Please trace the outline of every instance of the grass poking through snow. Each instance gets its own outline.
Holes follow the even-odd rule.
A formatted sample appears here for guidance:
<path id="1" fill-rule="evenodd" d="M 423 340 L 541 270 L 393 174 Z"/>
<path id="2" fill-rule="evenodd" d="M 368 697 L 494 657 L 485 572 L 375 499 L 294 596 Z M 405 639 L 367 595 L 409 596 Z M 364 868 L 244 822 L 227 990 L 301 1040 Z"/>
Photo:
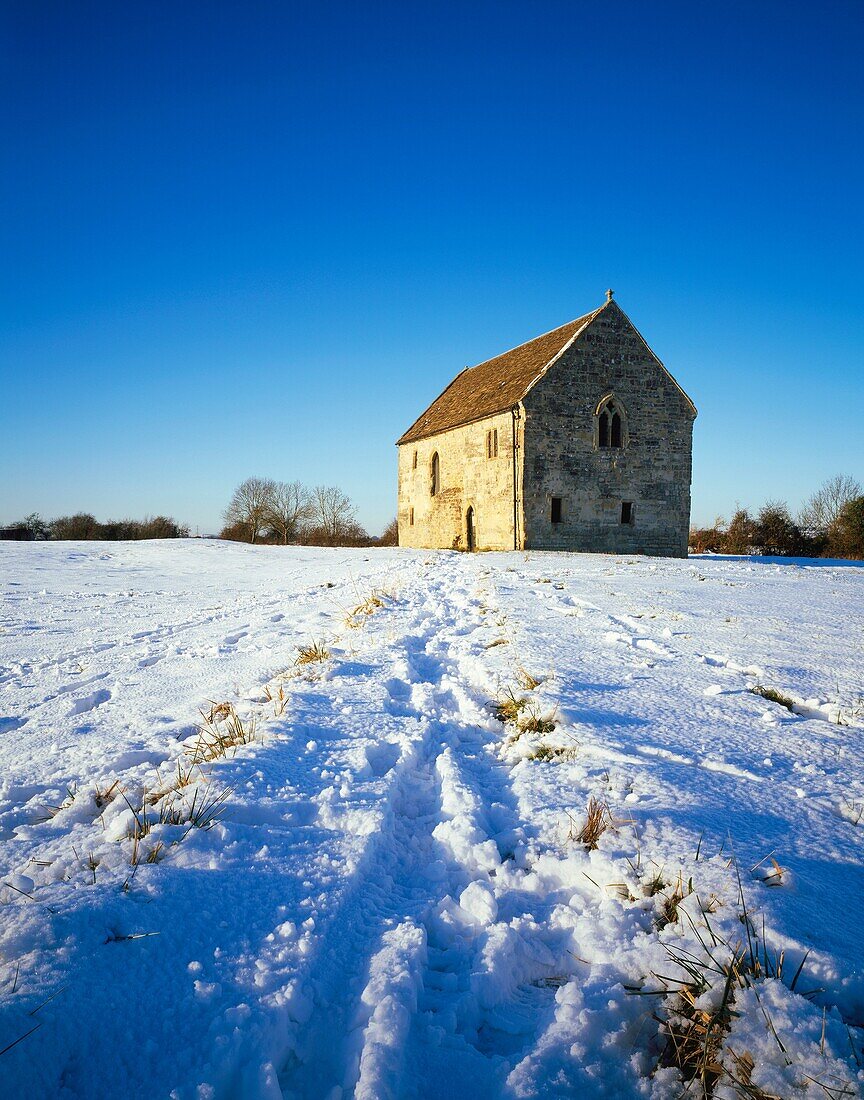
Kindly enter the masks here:
<path id="1" fill-rule="evenodd" d="M 579 829 L 575 831 L 572 821 L 568 839 L 583 844 L 588 851 L 595 850 L 603 833 L 614 823 L 607 803 L 592 796 L 589 801 L 586 811 L 585 821 Z"/>
<path id="2" fill-rule="evenodd" d="M 330 658 L 330 653 L 323 644 L 313 641 L 309 645 L 298 647 L 298 656 L 295 662 L 295 666 L 304 666 L 316 663 L 322 663 L 326 661 Z"/>
<path id="3" fill-rule="evenodd" d="M 782 706 L 793 713 L 795 703 L 792 698 L 776 689 L 756 683 L 750 687 L 750 691 L 762 698 Z"/>
<path id="4" fill-rule="evenodd" d="M 254 716 L 243 720 L 229 701 L 216 704 L 212 704 L 209 712 L 201 711 L 202 723 L 198 728 L 199 735 L 190 752 L 193 766 L 234 754 L 238 746 L 250 744 L 257 740 L 257 726 Z"/>

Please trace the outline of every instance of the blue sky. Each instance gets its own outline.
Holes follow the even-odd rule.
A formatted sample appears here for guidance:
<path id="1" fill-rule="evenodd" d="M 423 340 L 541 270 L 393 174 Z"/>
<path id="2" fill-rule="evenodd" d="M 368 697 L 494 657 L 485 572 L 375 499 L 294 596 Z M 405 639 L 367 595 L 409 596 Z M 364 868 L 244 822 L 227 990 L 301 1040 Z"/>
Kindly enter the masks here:
<path id="1" fill-rule="evenodd" d="M 457 371 L 600 305 L 607 286 L 699 407 L 694 450 L 693 519 L 698 523 L 774 496 L 796 506 L 828 476 L 843 471 L 864 480 L 864 263 L 864 142 L 864 6 L 856 2 L 661 3 L 85 3 L 7 4 L 0 18 L 3 170 L 0 181 L 0 520 L 89 509 L 100 518 L 163 512 L 213 532 L 235 484 L 250 474 L 343 486 L 374 533 L 395 514 L 395 439 Z"/>

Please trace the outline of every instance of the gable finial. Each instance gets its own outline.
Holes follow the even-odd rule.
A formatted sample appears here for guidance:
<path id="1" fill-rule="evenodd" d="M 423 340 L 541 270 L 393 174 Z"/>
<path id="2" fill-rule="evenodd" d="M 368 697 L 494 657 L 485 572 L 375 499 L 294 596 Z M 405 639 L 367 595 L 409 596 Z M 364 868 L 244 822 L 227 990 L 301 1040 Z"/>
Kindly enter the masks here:
<path id="1" fill-rule="evenodd" d="M 610 289 L 606 289 L 606 298 L 607 302 L 611 302 L 614 294 L 614 290 Z"/>

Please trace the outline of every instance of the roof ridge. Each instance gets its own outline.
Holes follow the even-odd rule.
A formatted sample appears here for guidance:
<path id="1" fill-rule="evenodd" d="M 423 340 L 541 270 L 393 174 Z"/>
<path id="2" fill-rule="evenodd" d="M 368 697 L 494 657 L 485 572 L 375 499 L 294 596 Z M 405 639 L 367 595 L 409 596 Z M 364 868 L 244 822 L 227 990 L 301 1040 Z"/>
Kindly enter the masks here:
<path id="1" fill-rule="evenodd" d="M 582 322 L 572 335 L 562 346 L 541 368 L 526 388 L 523 397 L 527 394 L 552 365 L 557 361 L 581 334 L 584 330 L 610 303 L 612 299 L 609 299 L 594 311 L 566 324 L 572 324 L 581 320 Z M 556 330 L 550 330 L 549 335 Z"/>
<path id="2" fill-rule="evenodd" d="M 574 318 L 565 323 L 512 347 L 464 369 L 472 370 L 518 350 L 546 337 L 552 335 L 556 332 L 580 321 L 586 321 L 595 314 L 599 312 L 609 303 L 607 302 L 593 312 Z"/>
<path id="3" fill-rule="evenodd" d="M 518 403 L 538 380 L 609 304 L 608 300 L 599 307 L 459 372 L 396 442 L 400 445 L 502 412 Z"/>

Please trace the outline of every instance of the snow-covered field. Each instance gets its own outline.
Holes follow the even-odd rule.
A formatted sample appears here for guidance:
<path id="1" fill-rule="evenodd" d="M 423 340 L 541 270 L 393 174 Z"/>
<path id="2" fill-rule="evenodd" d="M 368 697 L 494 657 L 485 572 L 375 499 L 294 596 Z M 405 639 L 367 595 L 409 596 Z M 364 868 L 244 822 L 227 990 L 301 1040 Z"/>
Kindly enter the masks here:
<path id="1" fill-rule="evenodd" d="M 191 540 L 185 542 L 0 545 L 0 1051 L 0 1092 L 11 1097 L 284 1098 L 678 1097 L 701 1049 L 715 1096 L 858 1096 L 864 1085 L 864 866 L 864 569 L 837 565 L 587 556 L 256 548 Z M 555 722 L 541 733 L 496 720 L 493 704 L 510 702 L 516 718 Z M 605 829 L 592 850 L 582 832 L 592 796 Z M 748 690 L 757 683 L 791 697 L 793 711 Z M 297 665 L 299 646 L 323 646 L 326 659 Z M 253 743 L 230 746 L 234 717 Z"/>

